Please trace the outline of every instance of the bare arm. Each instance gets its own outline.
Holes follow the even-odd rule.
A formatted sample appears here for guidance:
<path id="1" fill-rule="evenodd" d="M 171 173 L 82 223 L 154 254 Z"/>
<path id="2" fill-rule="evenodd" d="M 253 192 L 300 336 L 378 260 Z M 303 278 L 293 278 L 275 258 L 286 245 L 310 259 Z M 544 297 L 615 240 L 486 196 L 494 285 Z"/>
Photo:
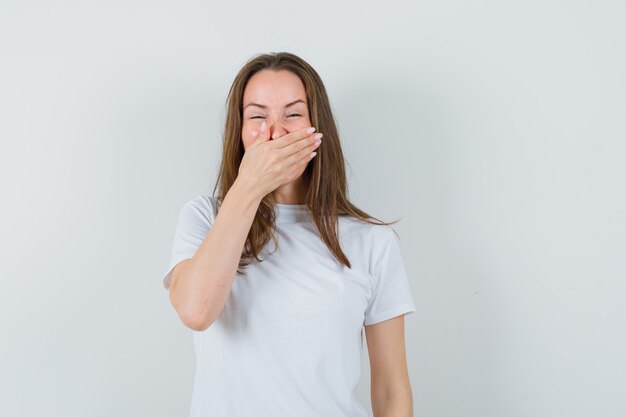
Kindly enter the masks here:
<path id="1" fill-rule="evenodd" d="M 311 135 L 314 129 L 304 128 L 270 141 L 267 126 L 263 123 L 256 141 L 247 148 L 239 168 L 238 176 L 226 195 L 209 231 L 193 257 L 177 264 L 172 271 L 172 279 L 170 285 L 170 301 L 180 318 L 187 327 L 200 331 L 206 330 L 220 314 L 228 298 L 246 240 L 261 200 L 280 185 L 291 182 L 303 172 L 307 162 L 312 158 L 311 153 L 319 144 Z"/>
<path id="2" fill-rule="evenodd" d="M 413 417 L 413 405 L 412 390 L 407 369 L 404 330 L 404 316 L 400 315 L 391 319 L 371 325 L 365 326 L 367 345 L 370 359 L 371 379 L 371 400 L 373 415 L 377 417 Z"/>
<path id="3" fill-rule="evenodd" d="M 237 179 L 226 195 L 207 235 L 193 257 L 179 263 L 174 267 L 169 293 L 170 301 L 184 324 L 189 328 L 200 331 L 206 330 L 220 314 L 231 290 L 232 284 L 241 256 L 245 242 L 259 205 L 263 197 L 254 192 L 254 187 Z"/>

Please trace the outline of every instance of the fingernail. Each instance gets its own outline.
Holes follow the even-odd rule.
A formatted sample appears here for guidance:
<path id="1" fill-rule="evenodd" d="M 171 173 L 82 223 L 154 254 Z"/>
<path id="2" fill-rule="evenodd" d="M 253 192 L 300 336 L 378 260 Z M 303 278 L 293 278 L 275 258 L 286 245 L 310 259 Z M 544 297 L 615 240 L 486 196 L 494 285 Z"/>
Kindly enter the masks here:
<path id="1" fill-rule="evenodd" d="M 314 132 L 315 131 L 315 127 L 312 127 L 308 128 L 306 132 L 309 133 L 309 134 Z"/>

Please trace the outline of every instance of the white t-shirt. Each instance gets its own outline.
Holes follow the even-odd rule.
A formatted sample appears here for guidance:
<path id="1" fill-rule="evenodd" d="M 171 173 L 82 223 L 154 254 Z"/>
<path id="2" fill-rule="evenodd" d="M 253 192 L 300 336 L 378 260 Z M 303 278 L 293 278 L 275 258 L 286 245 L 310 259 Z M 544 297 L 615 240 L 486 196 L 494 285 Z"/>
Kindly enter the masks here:
<path id="1" fill-rule="evenodd" d="M 308 208 L 304 205 L 276 204 L 276 228 L 279 250 L 269 255 L 276 247 L 271 239 L 259 256 L 264 262 L 254 261 L 244 269 L 245 274 L 236 273 L 228 299 L 220 315 L 206 331 L 193 331 L 196 354 L 196 370 L 191 405 L 191 417 L 365 417 L 369 414 L 356 397 L 356 388 L 360 378 L 364 326 L 416 311 L 396 234 L 389 226 L 369 224 L 349 216 L 339 216 L 338 237 L 342 248 L 352 265 L 351 269 L 339 263 L 319 237 Z M 180 210 L 171 259 L 162 284 L 168 289 L 173 267 L 178 263 L 193 256 L 204 239 L 214 220 L 220 203 L 215 197 L 201 195 L 187 202 Z"/>

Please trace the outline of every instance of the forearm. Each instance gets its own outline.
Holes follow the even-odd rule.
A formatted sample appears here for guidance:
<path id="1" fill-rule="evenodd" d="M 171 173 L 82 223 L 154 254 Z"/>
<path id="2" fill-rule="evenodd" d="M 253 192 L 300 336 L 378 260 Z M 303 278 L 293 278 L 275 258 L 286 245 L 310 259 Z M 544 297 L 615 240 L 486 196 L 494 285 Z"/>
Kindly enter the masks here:
<path id="1" fill-rule="evenodd" d="M 412 392 L 410 386 L 404 389 L 397 389 L 392 392 L 386 394 L 376 395 L 373 394 L 371 399 L 373 415 L 375 417 L 413 417 L 413 405 Z"/>
<path id="2" fill-rule="evenodd" d="M 225 197 L 209 231 L 193 257 L 184 266 L 172 281 L 170 293 L 171 302 L 182 319 L 198 330 L 202 330 L 208 327 L 220 313 L 229 295 L 245 242 L 262 197 L 256 194 L 245 184 L 235 181 Z"/>

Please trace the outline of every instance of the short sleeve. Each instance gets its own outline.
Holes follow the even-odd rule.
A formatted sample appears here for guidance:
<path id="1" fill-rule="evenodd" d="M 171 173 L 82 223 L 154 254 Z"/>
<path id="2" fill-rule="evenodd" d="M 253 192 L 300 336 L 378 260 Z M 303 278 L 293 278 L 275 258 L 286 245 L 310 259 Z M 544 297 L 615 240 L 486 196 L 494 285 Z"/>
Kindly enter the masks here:
<path id="1" fill-rule="evenodd" d="M 399 245 L 398 238 L 393 229 L 387 226 L 383 226 L 387 232 L 380 242 L 374 242 L 372 255 L 373 259 L 371 275 L 372 285 L 371 295 L 364 315 L 364 325 L 370 325 L 404 314 L 408 314 L 416 311 L 408 278 Z"/>
<path id="2" fill-rule="evenodd" d="M 184 204 L 179 212 L 177 224 L 175 232 L 173 246 L 166 274 L 163 279 L 163 286 L 167 289 L 169 289 L 172 277 L 173 268 L 181 261 L 192 258 L 199 247 L 204 240 L 213 222 L 215 216 L 213 208 L 214 206 L 214 200 L 207 196 L 199 196 Z"/>

